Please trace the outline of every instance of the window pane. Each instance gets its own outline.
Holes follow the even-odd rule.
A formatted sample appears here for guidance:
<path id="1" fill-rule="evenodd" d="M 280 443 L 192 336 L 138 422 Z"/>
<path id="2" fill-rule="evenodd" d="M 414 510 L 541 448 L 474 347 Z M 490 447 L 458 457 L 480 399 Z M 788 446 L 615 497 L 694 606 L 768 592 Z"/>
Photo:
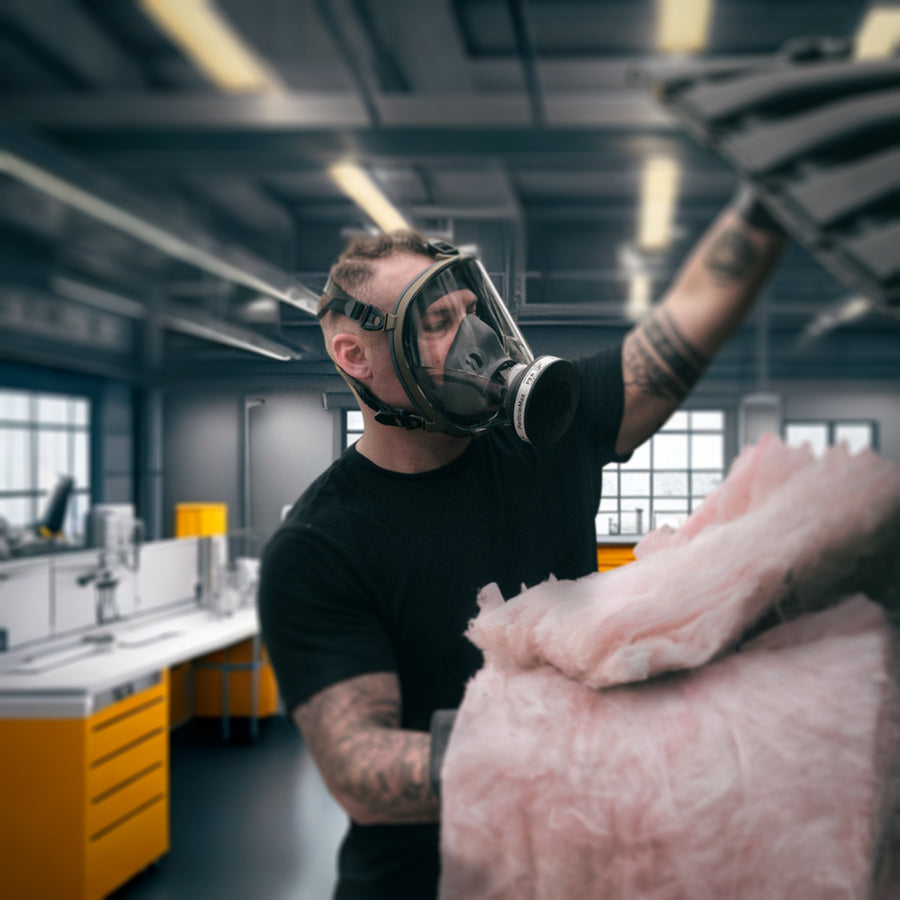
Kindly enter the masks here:
<path id="1" fill-rule="evenodd" d="M 722 469 L 724 459 L 724 447 L 723 436 L 719 434 L 692 435 L 691 456 L 691 468 L 710 469 Z"/>
<path id="2" fill-rule="evenodd" d="M 660 430 L 662 431 L 675 430 L 686 430 L 688 427 L 688 415 L 686 411 L 679 410 L 672 414 Z"/>
<path id="3" fill-rule="evenodd" d="M 79 540 L 85 537 L 85 518 L 89 509 L 90 499 L 86 494 L 79 492 L 71 496 L 67 510 L 66 521 L 64 527 L 67 536 L 71 539 Z"/>
<path id="4" fill-rule="evenodd" d="M 655 473 L 653 478 L 654 484 L 654 496 L 687 496 L 687 473 L 683 471 L 681 472 L 669 472 Z"/>
<path id="5" fill-rule="evenodd" d="M 346 423 L 347 431 L 362 431 L 364 426 L 362 413 L 358 410 L 348 410 L 346 413 Z"/>
<path id="6" fill-rule="evenodd" d="M 67 424 L 69 420 L 69 407 L 68 398 L 62 396 L 50 395 L 38 395 L 38 405 L 37 420 L 42 424 Z"/>
<path id="7" fill-rule="evenodd" d="M 611 517 L 607 514 L 600 514 L 595 519 L 595 529 L 597 536 L 605 536 L 611 534 Z"/>
<path id="8" fill-rule="evenodd" d="M 603 469 L 602 480 L 602 495 L 608 497 L 617 496 L 619 492 L 618 483 L 618 473 L 615 469 L 609 468 Z"/>
<path id="9" fill-rule="evenodd" d="M 722 473 L 709 473 L 695 472 L 692 476 L 692 493 L 695 498 L 704 497 L 722 482 Z"/>
<path id="10" fill-rule="evenodd" d="M 821 456 L 827 446 L 827 424 L 792 424 L 788 423 L 785 428 L 785 443 L 790 446 L 798 447 L 808 444 L 815 455 Z"/>
<path id="11" fill-rule="evenodd" d="M 650 469 L 650 441 L 647 441 L 635 450 L 628 462 L 621 464 L 622 470 L 631 469 Z"/>
<path id="12" fill-rule="evenodd" d="M 659 511 L 654 514 L 653 525 L 654 528 L 659 528 L 666 525 L 676 529 L 687 519 L 688 515 L 687 511 L 679 512 L 673 512 Z"/>
<path id="13" fill-rule="evenodd" d="M 642 533 L 647 530 L 647 526 L 644 509 L 638 510 L 623 510 L 619 524 L 619 533 L 636 535 Z"/>
<path id="14" fill-rule="evenodd" d="M 650 490 L 650 477 L 649 472 L 639 473 L 635 473 L 621 472 L 620 491 L 623 496 L 633 495 L 649 496 Z"/>
<path id="15" fill-rule="evenodd" d="M 32 524 L 36 518 L 32 510 L 32 503 L 30 499 L 24 498 L 0 498 L 0 517 L 14 527 L 23 527 Z"/>
<path id="16" fill-rule="evenodd" d="M 68 432 L 50 431 L 38 432 L 38 488 L 42 491 L 49 491 L 58 483 L 60 476 L 69 474 L 69 464 L 67 452 L 69 437 Z"/>
<path id="17" fill-rule="evenodd" d="M 599 508 L 599 512 L 618 512 L 618 498 L 614 494 L 611 498 L 604 496 L 600 503 Z"/>
<path id="18" fill-rule="evenodd" d="M 691 412 L 691 427 L 696 430 L 724 430 L 724 412 L 715 410 L 709 410 L 705 411 L 695 411 Z"/>
<path id="19" fill-rule="evenodd" d="M 74 399 L 70 401 L 71 405 L 70 410 L 71 422 L 77 425 L 88 426 L 90 422 L 90 405 L 89 401 L 81 399 Z"/>
<path id="20" fill-rule="evenodd" d="M 29 415 L 28 395 L 24 392 L 4 391 L 0 391 L 0 420 L 7 420 L 24 421 L 28 419 Z"/>
<path id="21" fill-rule="evenodd" d="M 835 423 L 835 444 L 845 443 L 851 452 L 856 452 L 862 449 L 873 445 L 873 429 L 870 423 Z"/>
<path id="22" fill-rule="evenodd" d="M 74 476 L 76 488 L 84 488 L 88 486 L 90 481 L 89 470 L 89 437 L 87 433 L 74 433 L 72 437 L 74 456 L 74 468 L 72 474 Z"/>
<path id="23" fill-rule="evenodd" d="M 29 448 L 30 431 L 24 429 L 2 428 L 0 432 L 0 491 L 25 490 L 31 487 L 31 470 Z"/>
<path id="24" fill-rule="evenodd" d="M 658 434 L 653 437 L 653 450 L 654 468 L 659 469 L 686 469 L 688 464 L 688 434 Z"/>

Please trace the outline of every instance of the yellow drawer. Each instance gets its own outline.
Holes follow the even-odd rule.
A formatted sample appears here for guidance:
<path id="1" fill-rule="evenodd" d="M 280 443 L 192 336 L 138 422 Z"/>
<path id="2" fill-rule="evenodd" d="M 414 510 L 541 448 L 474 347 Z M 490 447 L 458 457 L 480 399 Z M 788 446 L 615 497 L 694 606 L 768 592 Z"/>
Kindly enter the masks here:
<path id="1" fill-rule="evenodd" d="M 90 800 L 110 791 L 155 765 L 168 766 L 168 735 L 164 732 L 156 731 L 146 738 L 130 746 L 123 752 L 101 758 L 88 766 L 87 777 L 87 796 Z"/>
<path id="2" fill-rule="evenodd" d="M 134 776 L 129 781 L 93 798 L 89 798 L 87 805 L 87 833 L 90 839 L 101 836 L 106 831 L 125 821 L 149 802 L 168 795 L 168 773 L 166 767 L 158 762 Z"/>
<path id="3" fill-rule="evenodd" d="M 156 734 L 165 733 L 168 725 L 168 712 L 165 693 L 155 686 L 113 706 L 90 718 L 87 737 L 87 759 L 89 764 L 115 753 L 121 752 Z"/>
<path id="4" fill-rule="evenodd" d="M 163 795 L 150 800 L 130 816 L 88 841 L 86 864 L 86 896 L 91 899 L 104 897 L 169 850 L 168 798 Z"/>

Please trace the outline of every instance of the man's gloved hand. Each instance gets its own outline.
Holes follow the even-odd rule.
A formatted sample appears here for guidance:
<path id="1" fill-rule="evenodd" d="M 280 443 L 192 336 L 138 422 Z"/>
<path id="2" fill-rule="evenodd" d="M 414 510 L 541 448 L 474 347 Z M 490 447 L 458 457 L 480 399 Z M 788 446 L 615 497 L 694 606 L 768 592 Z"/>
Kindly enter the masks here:
<path id="1" fill-rule="evenodd" d="M 730 207 L 745 223 L 751 227 L 777 235 L 786 236 L 786 231 L 770 213 L 759 199 L 753 186 L 748 182 L 742 181 L 731 200 Z"/>
<path id="2" fill-rule="evenodd" d="M 441 773 L 444 757 L 456 716 L 457 710 L 436 710 L 432 716 L 430 726 L 430 737 L 431 735 L 429 766 L 429 777 L 432 789 L 436 796 L 440 797 L 441 779 Z"/>

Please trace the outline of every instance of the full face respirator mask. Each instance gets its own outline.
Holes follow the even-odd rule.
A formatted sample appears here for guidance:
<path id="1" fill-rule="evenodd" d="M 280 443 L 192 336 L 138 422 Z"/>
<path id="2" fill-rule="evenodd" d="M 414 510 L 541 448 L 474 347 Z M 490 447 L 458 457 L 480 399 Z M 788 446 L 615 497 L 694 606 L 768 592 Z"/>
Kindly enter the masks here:
<path id="1" fill-rule="evenodd" d="M 570 361 L 550 356 L 535 357 L 506 308 L 479 260 L 443 242 L 431 241 L 437 260 L 406 286 L 397 299 L 390 314 L 356 300 L 329 279 L 324 292 L 329 299 L 319 316 L 332 309 L 358 322 L 366 330 L 387 332 L 393 366 L 411 403 L 412 411 L 387 406 L 363 385 L 339 369 L 365 402 L 376 411 L 376 420 L 385 424 L 468 437 L 499 425 L 511 425 L 520 439 L 538 446 L 555 443 L 571 424 L 579 396 L 579 372 Z"/>

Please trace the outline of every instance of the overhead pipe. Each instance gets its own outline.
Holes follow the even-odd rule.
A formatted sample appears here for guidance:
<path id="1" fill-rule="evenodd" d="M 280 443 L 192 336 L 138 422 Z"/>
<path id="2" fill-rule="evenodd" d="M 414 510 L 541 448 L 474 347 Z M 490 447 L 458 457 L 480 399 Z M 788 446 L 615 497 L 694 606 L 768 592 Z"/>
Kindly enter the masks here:
<path id="1" fill-rule="evenodd" d="M 226 281 L 248 287 L 312 314 L 316 312 L 318 295 L 284 271 L 238 247 L 222 244 L 206 235 L 170 222 L 135 199 L 127 197 L 122 188 L 32 137 L 0 127 L 0 172 L 34 188 L 85 214 L 170 256 Z"/>
<path id="2" fill-rule="evenodd" d="M 534 123 L 536 127 L 543 128 L 546 123 L 537 64 L 537 57 L 526 0 L 508 0 L 508 6 L 514 28 L 518 53 L 522 63 Z"/>

